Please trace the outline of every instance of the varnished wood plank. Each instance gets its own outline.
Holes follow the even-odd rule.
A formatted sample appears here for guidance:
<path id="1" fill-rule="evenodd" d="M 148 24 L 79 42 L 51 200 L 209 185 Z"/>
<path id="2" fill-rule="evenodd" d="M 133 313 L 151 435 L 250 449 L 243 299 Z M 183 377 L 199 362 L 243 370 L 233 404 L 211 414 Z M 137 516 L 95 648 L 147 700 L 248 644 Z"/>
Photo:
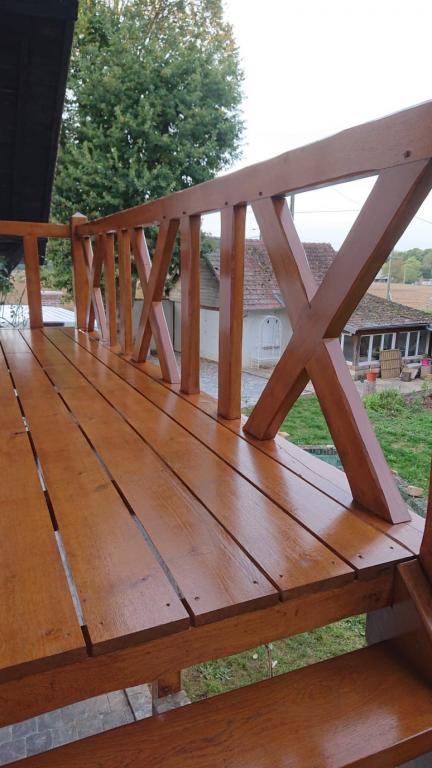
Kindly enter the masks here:
<path id="1" fill-rule="evenodd" d="M 73 276 L 73 289 L 76 318 L 76 327 L 83 330 L 86 329 L 86 314 L 88 291 L 89 290 L 88 281 L 87 267 L 82 240 L 77 233 L 77 226 L 81 223 L 86 222 L 88 218 L 79 213 L 71 217 L 70 222 L 71 253 Z"/>
<path id="2" fill-rule="evenodd" d="M 172 470 L 180 480 L 201 502 L 278 587 L 284 597 L 313 589 L 324 589 L 327 584 L 341 582 L 354 577 L 354 571 L 308 531 L 284 512 L 254 486 L 178 424 L 167 416 L 79 346 L 68 340 L 62 333 L 55 334 L 54 329 L 47 336 L 58 343 L 64 353 L 95 387 L 123 416 Z"/>
<path id="3" fill-rule="evenodd" d="M 193 395 L 186 395 L 180 392 L 179 387 L 162 382 L 158 366 L 148 362 L 133 365 L 176 395 L 212 418 L 266 455 L 270 457 L 315 488 L 343 506 L 354 511 L 356 516 L 377 530 L 381 531 L 415 555 L 419 554 L 424 527 L 424 519 L 411 512 L 411 520 L 406 523 L 391 524 L 359 507 L 353 500 L 351 491 L 344 472 L 324 462 L 281 437 L 265 441 L 257 440 L 243 431 L 243 426 L 247 417 L 236 420 L 225 420 L 217 414 L 217 400 L 203 391 Z M 105 364 L 109 363 L 118 374 L 119 371 L 117 357 L 108 357 L 98 345 L 96 340 L 91 340 L 86 334 L 78 334 L 72 329 L 63 328 L 62 333 L 76 341 L 86 349 L 102 359 Z"/>
<path id="4" fill-rule="evenodd" d="M 181 350 L 182 354 L 181 363 L 181 391 L 188 393 L 198 392 L 200 387 L 200 230 L 201 222 L 200 217 L 182 217 L 180 224 L 181 246 Z"/>
<path id="5" fill-rule="evenodd" d="M 188 768 L 216 768 L 224 764 L 233 768 L 273 768 L 280 765 L 289 768 L 348 768 L 377 768 L 390 768 L 432 749 L 432 699 L 429 685 L 412 673 L 387 644 L 382 644 L 354 652 L 175 710 L 163 716 L 157 716 L 63 747 L 51 753 L 28 759 L 28 768 L 47 768 L 61 764 L 63 768 L 77 768 L 84 764 L 88 768 L 110 768 L 116 763 L 143 766 L 150 764 L 156 768 L 183 768 L 186 754 Z"/>
<path id="6" fill-rule="evenodd" d="M 114 249 L 114 236 L 112 232 L 105 236 L 104 253 L 104 270 L 105 288 L 106 310 L 108 337 L 110 346 L 116 346 L 117 342 L 117 311 L 116 288 L 115 256 Z"/>
<path id="7" fill-rule="evenodd" d="M 119 276 L 119 299 L 120 321 L 120 337 L 122 352 L 127 354 L 131 353 L 133 342 L 132 313 L 133 300 L 132 293 L 131 270 L 130 238 L 128 230 L 120 230 L 118 233 L 118 254 Z"/>
<path id="8" fill-rule="evenodd" d="M 107 467 L 118 488 L 144 526 L 189 607 L 194 623 L 199 624 L 273 603 L 278 600 L 278 592 L 255 565 L 205 509 L 122 418 L 43 336 L 24 332 L 24 336 L 57 388 L 92 445 Z"/>
<path id="9" fill-rule="evenodd" d="M 108 216 L 84 225 L 80 229 L 81 234 L 92 234 L 122 227 L 132 227 L 161 221 L 163 217 L 178 217 L 222 210 L 226 204 L 237 205 L 267 197 L 282 195 L 327 185 L 346 179 L 376 175 L 379 170 L 393 166 L 403 165 L 432 156 L 432 137 L 430 131 L 432 120 L 432 101 L 418 106 L 341 132 L 331 137 L 288 152 L 263 162 L 168 196 L 159 200 Z"/>
<path id="10" fill-rule="evenodd" d="M 63 664 L 86 655 L 85 644 L 74 608 L 57 546 L 49 512 L 39 480 L 32 451 L 2 352 L 0 350 L 0 530 L 1 552 L 0 585 L 0 681 L 18 675 L 29 674 Z"/>
<path id="11" fill-rule="evenodd" d="M 144 291 L 144 299 L 142 312 L 136 335 L 133 356 L 137 361 L 145 360 L 149 350 L 152 332 L 150 321 L 150 314 L 154 302 L 161 303 L 165 282 L 172 256 L 172 252 L 179 224 L 178 220 L 164 220 L 160 226 L 156 244 L 152 267 L 147 284 Z"/>
<path id="12" fill-rule="evenodd" d="M 420 552 L 420 559 L 423 567 L 431 583 L 432 583 L 432 465 L 431 470 L 429 487 L 428 510 L 427 508 L 426 524 Z"/>
<path id="13" fill-rule="evenodd" d="M 366 519 L 357 519 L 357 512 L 346 508 L 293 473 L 286 467 L 275 461 L 208 416 L 183 398 L 178 397 L 126 362 L 105 350 L 99 345 L 91 343 L 94 354 L 126 381 L 232 467 L 276 504 L 306 527 L 361 574 L 410 557 L 412 553 L 370 525 Z M 52 329 L 46 332 L 66 353 L 70 346 L 62 343 L 63 332 Z"/>
<path id="14" fill-rule="evenodd" d="M 44 223 L 0 220 L 0 235 L 17 236 L 47 237 L 70 238 L 70 230 L 67 224 Z"/>
<path id="15" fill-rule="evenodd" d="M 38 244 L 37 237 L 26 235 L 23 239 L 25 268 L 27 295 L 29 308 L 30 328 L 41 328 L 43 324 L 40 276 Z"/>
<path id="16" fill-rule="evenodd" d="M 258 610 L 197 627 L 114 652 L 90 657 L 83 661 L 48 672 L 14 680 L 0 686 L 0 722 L 5 725 L 99 694 L 141 684 L 163 675 L 176 667 L 186 668 L 199 663 L 239 653 L 261 644 L 310 630 L 352 615 L 367 613 L 383 608 L 391 603 L 393 576 L 389 570 L 370 580 L 356 580 L 335 588 L 305 595 Z"/>
<path id="17" fill-rule="evenodd" d="M 244 263 L 246 206 L 238 206 L 234 208 L 225 208 L 221 213 L 220 276 L 219 326 L 218 385 L 218 413 L 228 419 L 240 418 L 241 410 L 241 390 L 243 311 Z"/>
<path id="18" fill-rule="evenodd" d="M 157 352 L 162 374 L 164 380 L 170 383 L 177 383 L 181 380 L 163 308 L 162 302 L 153 302 L 150 313 L 150 323 L 153 335 L 155 340 Z M 137 228 L 131 232 L 131 243 L 135 262 L 143 292 L 149 280 L 151 269 L 151 262 L 143 229 Z"/>
<path id="19" fill-rule="evenodd" d="M 78 590 L 93 652 L 98 653 L 180 629 L 189 624 L 189 617 L 133 521 L 127 508 L 115 490 L 89 445 L 32 354 L 8 353 L 8 359 L 25 413 Z M 0 331 L 0 343 L 4 334 Z"/>

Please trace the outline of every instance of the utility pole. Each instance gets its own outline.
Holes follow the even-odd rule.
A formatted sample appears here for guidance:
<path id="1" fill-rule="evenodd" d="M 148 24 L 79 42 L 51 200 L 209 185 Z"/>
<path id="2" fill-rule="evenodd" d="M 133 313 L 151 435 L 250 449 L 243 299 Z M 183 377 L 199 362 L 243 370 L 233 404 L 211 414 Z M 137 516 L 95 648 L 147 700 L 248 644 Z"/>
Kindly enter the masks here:
<path id="1" fill-rule="evenodd" d="M 386 299 L 392 301 L 391 290 L 391 274 L 392 260 L 394 251 L 392 250 L 389 257 L 388 264 L 387 286 L 386 293 Z"/>

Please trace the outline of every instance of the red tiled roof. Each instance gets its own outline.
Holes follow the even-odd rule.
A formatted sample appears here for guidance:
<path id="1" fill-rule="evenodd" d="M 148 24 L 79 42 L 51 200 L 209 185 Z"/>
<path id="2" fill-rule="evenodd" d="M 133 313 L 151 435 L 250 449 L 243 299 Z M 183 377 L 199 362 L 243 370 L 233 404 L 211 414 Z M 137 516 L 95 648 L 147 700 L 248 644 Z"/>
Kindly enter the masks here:
<path id="1" fill-rule="evenodd" d="M 268 254 L 262 240 L 246 240 L 245 251 L 244 303 L 246 310 L 272 310 L 285 306 L 272 268 Z M 351 317 L 346 327 L 351 333 L 364 329 L 371 329 L 375 327 L 394 327 L 432 324 L 432 316 L 426 313 L 367 293 Z M 302 243 L 313 275 L 317 283 L 320 284 L 337 253 L 329 243 Z M 218 250 L 204 256 L 214 274 L 219 281 L 220 271 L 220 255 Z"/>

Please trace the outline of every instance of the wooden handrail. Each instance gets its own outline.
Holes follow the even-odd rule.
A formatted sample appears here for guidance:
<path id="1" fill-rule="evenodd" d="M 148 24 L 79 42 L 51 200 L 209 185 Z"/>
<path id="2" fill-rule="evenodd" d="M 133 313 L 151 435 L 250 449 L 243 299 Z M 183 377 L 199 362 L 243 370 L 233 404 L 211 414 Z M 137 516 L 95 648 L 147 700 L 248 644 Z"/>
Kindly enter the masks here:
<path id="1" fill-rule="evenodd" d="M 19 237 L 30 236 L 42 238 L 70 238 L 71 234 L 69 225 L 64 224 L 36 222 L 14 221 L 0 220 L 0 236 L 14 236 Z"/>
<path id="2" fill-rule="evenodd" d="M 38 238 L 71 238 L 71 230 L 70 225 L 45 222 L 33 222 L 0 220 L 0 237 L 14 237 L 21 238 L 23 243 L 24 260 L 26 280 L 30 327 L 33 329 L 43 327 L 43 322 L 38 243 Z"/>
<path id="3" fill-rule="evenodd" d="M 313 384 L 346 472 L 355 501 L 394 524 L 410 519 L 345 363 L 338 340 L 347 321 L 432 187 L 432 102 L 342 132 L 337 135 L 155 201 L 92 221 L 77 221 L 74 232 L 87 256 L 89 308 L 94 307 L 93 315 L 88 314 L 87 327 L 91 331 L 94 313 L 104 340 L 107 336 L 106 321 L 99 288 L 101 260 L 96 270 L 90 268 L 91 238 L 115 233 L 120 246 L 120 306 L 122 350 L 140 364 L 146 360 L 152 336 L 156 339 L 164 381 L 176 383 L 176 364 L 161 305 L 164 286 L 178 229 L 180 229 L 182 296 L 181 340 L 182 348 L 181 391 L 190 396 L 199 391 L 199 330 L 200 308 L 199 253 L 200 217 L 207 212 L 220 211 L 222 228 L 220 278 L 218 415 L 231 420 L 241 416 L 241 379 L 243 304 L 243 272 L 246 205 L 252 206 L 281 291 L 294 334 L 244 427 L 254 439 L 273 439 L 285 417 L 310 379 Z M 378 176 L 374 186 L 320 287 L 316 284 L 285 199 L 287 193 L 303 191 L 367 176 Z M 135 339 L 131 339 L 130 243 L 140 243 L 141 255 L 147 252 L 143 227 L 155 223 L 160 226 L 152 265 L 141 259 L 140 274 L 145 302 Z"/>
<path id="4" fill-rule="evenodd" d="M 190 216 L 221 210 L 226 206 L 233 206 L 252 202 L 261 198 L 285 195 L 294 192 L 304 191 L 337 183 L 345 180 L 376 175 L 380 170 L 432 157 L 432 100 L 413 108 L 343 131 L 331 137 L 291 151 L 232 173 L 145 204 L 86 223 L 78 227 L 79 235 L 88 236 L 104 232 L 136 227 L 160 222 L 164 219 L 178 219 L 186 215 Z"/>

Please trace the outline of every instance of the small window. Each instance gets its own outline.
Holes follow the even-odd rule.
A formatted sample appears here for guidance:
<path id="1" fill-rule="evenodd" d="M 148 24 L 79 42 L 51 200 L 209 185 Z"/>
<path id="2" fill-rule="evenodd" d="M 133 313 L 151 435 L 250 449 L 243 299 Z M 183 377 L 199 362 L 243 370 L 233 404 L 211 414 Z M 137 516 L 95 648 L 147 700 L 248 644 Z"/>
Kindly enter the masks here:
<path id="1" fill-rule="evenodd" d="M 419 335 L 418 354 L 421 355 L 426 354 L 428 346 L 428 342 L 429 332 L 424 330 L 420 331 Z"/>
<path id="2" fill-rule="evenodd" d="M 353 337 L 348 334 L 343 334 L 343 350 L 345 359 L 348 363 L 353 361 Z"/>
<path id="3" fill-rule="evenodd" d="M 387 350 L 392 349 L 393 347 L 393 334 L 391 333 L 387 333 L 383 335 L 383 344 L 382 349 Z"/>
<path id="4" fill-rule="evenodd" d="M 414 331 L 409 333 L 408 352 L 408 357 L 412 357 L 416 355 L 417 346 L 417 342 L 418 332 Z"/>
<path id="5" fill-rule="evenodd" d="M 374 335 L 372 336 L 372 340 L 371 359 L 374 360 L 379 361 L 381 346 L 382 340 L 382 336 L 381 334 L 379 335 Z"/>
<path id="6" fill-rule="evenodd" d="M 404 332 L 400 332 L 396 334 L 396 348 L 398 348 L 401 352 L 401 356 L 402 358 L 406 356 L 406 350 L 408 333 Z"/>
<path id="7" fill-rule="evenodd" d="M 366 336 L 362 336 L 360 342 L 359 358 L 360 362 L 369 362 L 369 352 L 370 338 L 372 338 L 368 335 Z"/>

